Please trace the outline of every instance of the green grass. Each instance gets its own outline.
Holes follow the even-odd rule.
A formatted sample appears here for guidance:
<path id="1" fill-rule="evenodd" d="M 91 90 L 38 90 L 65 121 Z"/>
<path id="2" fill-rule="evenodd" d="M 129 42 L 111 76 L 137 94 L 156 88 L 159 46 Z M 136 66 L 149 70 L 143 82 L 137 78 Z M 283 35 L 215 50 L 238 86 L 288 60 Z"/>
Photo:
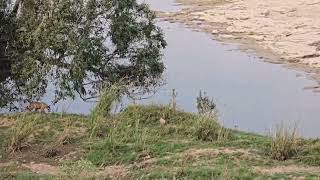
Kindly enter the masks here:
<path id="1" fill-rule="evenodd" d="M 304 166 L 320 166 L 320 140 L 300 140 L 296 147 L 297 152 L 284 161 L 278 161 L 271 158 L 273 138 L 250 133 L 236 131 L 224 128 L 215 119 L 181 111 L 174 111 L 166 106 L 158 106 L 154 105 L 146 106 L 130 106 L 120 114 L 104 116 L 99 116 L 99 120 L 95 121 L 96 131 L 92 134 L 92 116 L 86 116 L 58 114 L 25 113 L 0 116 L 0 120 L 4 118 L 10 118 L 16 123 L 8 127 L 1 127 L 0 136 L 0 142 L 2 146 L 0 162 L 19 162 L 11 167 L 0 167 L 0 179 L 8 178 L 17 179 L 34 179 L 47 178 L 58 179 L 79 177 L 79 173 L 85 173 L 88 178 L 93 178 L 94 174 L 98 174 L 103 168 L 121 165 L 127 168 L 127 173 L 121 178 L 126 179 L 235 179 L 251 179 L 255 178 L 266 179 L 275 179 L 280 178 L 289 179 L 293 177 L 316 178 L 319 174 L 312 172 L 293 173 L 265 174 L 256 171 L 254 167 L 266 168 L 295 165 Z M 21 168 L 21 164 L 31 162 L 49 164 L 60 168 L 63 175 L 51 176 L 42 176 L 32 173 L 29 169 Z M 9 147 L 17 138 L 22 145 L 27 142 L 28 146 L 17 151 L 11 152 Z M 54 157 L 44 157 L 43 154 L 48 150 L 58 150 Z M 160 118 L 166 119 L 167 124 L 162 126 L 159 122 Z M 66 138 L 68 143 L 63 143 Z"/>

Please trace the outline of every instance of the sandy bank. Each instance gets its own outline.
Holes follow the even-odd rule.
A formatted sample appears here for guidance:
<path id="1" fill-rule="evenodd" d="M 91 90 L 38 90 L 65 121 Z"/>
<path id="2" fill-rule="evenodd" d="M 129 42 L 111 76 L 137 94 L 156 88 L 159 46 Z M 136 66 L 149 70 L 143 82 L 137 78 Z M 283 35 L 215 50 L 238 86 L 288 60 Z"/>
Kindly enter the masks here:
<path id="1" fill-rule="evenodd" d="M 297 0 L 293 1 L 273 0 L 264 1 L 258 0 L 233 0 L 229 2 L 225 2 L 221 0 L 177 0 L 186 7 L 179 12 L 165 13 L 159 13 L 158 16 L 168 21 L 183 23 L 193 28 L 213 34 L 215 38 L 240 42 L 248 48 L 256 50 L 259 55 L 275 63 L 283 63 L 295 68 L 301 69 L 312 74 L 313 78 L 320 81 L 320 0 Z"/>

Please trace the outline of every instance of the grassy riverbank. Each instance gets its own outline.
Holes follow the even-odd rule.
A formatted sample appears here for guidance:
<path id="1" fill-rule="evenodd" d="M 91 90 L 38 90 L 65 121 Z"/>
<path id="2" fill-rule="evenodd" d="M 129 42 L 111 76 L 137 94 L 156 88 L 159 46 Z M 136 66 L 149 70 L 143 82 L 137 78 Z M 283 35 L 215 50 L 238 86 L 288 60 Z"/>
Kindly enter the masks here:
<path id="1" fill-rule="evenodd" d="M 11 115 L 4 115 L 0 117 L 0 142 L 1 146 L 0 157 L 0 179 L 36 179 L 40 178 L 51 179 L 105 178 L 116 179 L 171 179 L 176 178 L 201 179 L 224 179 L 281 178 L 303 177 L 308 178 L 320 178 L 320 140 L 306 140 L 294 138 L 283 139 L 280 134 L 276 140 L 269 137 L 226 129 L 222 127 L 213 119 L 180 111 L 174 111 L 166 106 L 130 106 L 123 112 L 117 115 L 94 119 L 90 117 L 77 115 L 26 113 Z M 164 125 L 158 121 L 162 118 L 167 121 Z M 287 157 L 282 160 L 282 155 Z"/>

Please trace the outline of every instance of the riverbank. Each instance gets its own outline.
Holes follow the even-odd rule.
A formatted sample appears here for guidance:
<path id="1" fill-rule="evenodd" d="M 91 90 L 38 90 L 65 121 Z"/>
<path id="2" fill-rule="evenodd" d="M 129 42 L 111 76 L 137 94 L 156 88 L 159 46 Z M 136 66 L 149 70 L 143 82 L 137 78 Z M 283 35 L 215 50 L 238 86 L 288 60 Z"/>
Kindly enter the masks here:
<path id="1" fill-rule="evenodd" d="M 157 106 L 130 106 L 120 114 L 92 119 L 90 116 L 59 114 L 26 113 L 10 115 L 0 115 L 0 179 L 36 179 L 40 178 L 49 179 L 76 179 L 80 178 L 113 179 L 178 179 L 182 178 L 193 179 L 230 179 L 237 178 L 244 179 L 259 178 L 263 179 L 274 178 L 320 178 L 320 140 L 292 139 L 288 141 L 284 139 L 274 139 L 270 137 L 247 133 L 221 127 L 216 119 L 179 111 L 175 111 L 167 106 Z"/>
<path id="2" fill-rule="evenodd" d="M 213 35 L 215 39 L 226 41 L 235 42 L 242 44 L 241 49 L 252 49 L 256 51 L 259 56 L 269 62 L 283 64 L 287 65 L 288 67 L 304 71 L 310 74 L 315 80 L 320 81 L 320 32 L 319 34 L 320 20 L 316 17 L 320 9 L 320 1 L 316 0 L 301 0 L 290 2 L 277 0 L 267 1 L 251 0 L 239 1 L 235 0 L 227 2 L 223 0 L 207 1 L 209 0 L 176 0 L 184 7 L 181 11 L 175 12 L 158 12 L 158 16 L 166 21 L 182 23 L 196 30 L 203 31 Z"/>

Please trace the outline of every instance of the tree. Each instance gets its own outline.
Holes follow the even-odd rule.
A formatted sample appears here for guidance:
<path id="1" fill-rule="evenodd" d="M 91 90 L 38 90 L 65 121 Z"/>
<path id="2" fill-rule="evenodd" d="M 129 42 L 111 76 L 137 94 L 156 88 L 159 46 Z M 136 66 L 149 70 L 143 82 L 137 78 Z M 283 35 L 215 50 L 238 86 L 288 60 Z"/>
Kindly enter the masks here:
<path id="1" fill-rule="evenodd" d="M 10 70 L 9 74 L 1 73 L 0 106 L 8 105 L 9 101 L 5 101 L 2 96 L 10 97 L 14 101 L 21 99 L 39 99 L 45 94 L 49 83 L 55 84 L 55 102 L 68 97 L 74 98 L 77 93 L 85 100 L 99 96 L 100 90 L 117 82 L 125 79 L 127 85 L 142 92 L 146 92 L 155 87 L 161 82 L 161 76 L 165 68 L 161 58 L 161 51 L 166 45 L 161 29 L 154 24 L 155 15 L 146 4 L 140 4 L 133 0 L 4 0 L 0 0 L 0 24 L 1 38 L 0 45 L 0 58 L 7 59 L 6 64 L 0 62 L 0 66 L 8 66 Z"/>

